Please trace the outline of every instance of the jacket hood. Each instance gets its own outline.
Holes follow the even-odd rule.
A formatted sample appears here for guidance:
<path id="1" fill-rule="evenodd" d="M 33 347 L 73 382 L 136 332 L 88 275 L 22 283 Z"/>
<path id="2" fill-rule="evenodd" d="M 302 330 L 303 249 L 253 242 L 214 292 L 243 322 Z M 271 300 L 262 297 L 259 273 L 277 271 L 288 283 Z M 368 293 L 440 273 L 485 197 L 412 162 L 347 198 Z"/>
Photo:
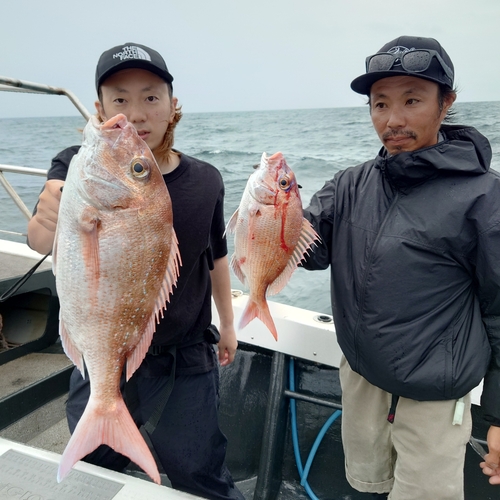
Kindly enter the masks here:
<path id="1" fill-rule="evenodd" d="M 444 140 L 430 147 L 414 151 L 401 153 L 390 157 L 385 148 L 381 149 L 375 161 L 375 167 L 379 169 L 386 174 L 391 184 L 398 188 L 403 188 L 418 184 L 441 173 L 448 172 L 456 174 L 461 173 L 468 175 L 480 175 L 486 173 L 489 169 L 492 156 L 492 151 L 488 139 L 472 127 L 466 127 L 459 125 L 442 125 L 440 131 L 444 136 Z"/>

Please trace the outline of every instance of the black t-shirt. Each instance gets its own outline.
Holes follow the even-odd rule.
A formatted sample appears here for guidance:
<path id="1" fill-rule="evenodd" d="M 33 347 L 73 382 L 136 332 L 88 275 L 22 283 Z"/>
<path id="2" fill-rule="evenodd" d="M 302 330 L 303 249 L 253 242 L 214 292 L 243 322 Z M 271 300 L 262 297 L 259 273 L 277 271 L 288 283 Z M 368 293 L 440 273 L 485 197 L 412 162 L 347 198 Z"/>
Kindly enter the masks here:
<path id="1" fill-rule="evenodd" d="M 227 253 L 227 244 L 224 234 L 225 229 L 223 204 L 224 198 L 224 185 L 219 171 L 210 164 L 180 153 L 180 164 L 174 171 L 163 176 L 168 188 L 172 202 L 174 227 L 178 240 L 182 264 L 180 274 L 163 317 L 157 327 L 153 338 L 152 345 L 164 346 L 185 344 L 198 337 L 211 324 L 211 288 L 210 271 L 213 267 L 213 260 L 224 257 Z M 214 367 L 214 357 L 212 347 L 205 342 L 177 349 L 177 374 L 192 374 L 206 372 Z M 71 159 L 79 151 L 79 146 L 73 146 L 60 152 L 53 160 L 47 178 L 65 180 Z"/>

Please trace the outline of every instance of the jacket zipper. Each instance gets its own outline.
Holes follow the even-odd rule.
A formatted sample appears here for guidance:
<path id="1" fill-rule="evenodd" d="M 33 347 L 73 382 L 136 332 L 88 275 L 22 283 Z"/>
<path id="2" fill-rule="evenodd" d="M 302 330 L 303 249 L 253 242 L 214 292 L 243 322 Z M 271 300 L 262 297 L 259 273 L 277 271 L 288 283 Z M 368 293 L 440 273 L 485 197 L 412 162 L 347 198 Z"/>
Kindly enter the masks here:
<path id="1" fill-rule="evenodd" d="M 359 326 L 363 312 L 365 299 L 366 284 L 371 267 L 371 264 L 373 259 L 374 253 L 389 217 L 392 213 L 400 197 L 399 191 L 395 190 L 394 197 L 380 226 L 372 246 L 365 271 L 363 276 L 359 309 L 353 337 L 356 360 L 356 370 L 359 370 L 359 363 L 358 334 Z M 385 175 L 385 161 L 380 168 L 382 175 Z"/>

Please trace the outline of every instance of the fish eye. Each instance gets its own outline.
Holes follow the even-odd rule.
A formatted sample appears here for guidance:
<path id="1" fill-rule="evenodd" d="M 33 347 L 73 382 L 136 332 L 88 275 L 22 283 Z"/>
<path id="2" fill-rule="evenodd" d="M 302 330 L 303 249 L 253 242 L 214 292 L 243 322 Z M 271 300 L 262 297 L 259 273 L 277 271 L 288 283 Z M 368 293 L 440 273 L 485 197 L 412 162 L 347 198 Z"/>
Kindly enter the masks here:
<path id="1" fill-rule="evenodd" d="M 290 179 L 286 176 L 284 176 L 280 178 L 278 182 L 279 184 L 280 189 L 285 190 L 287 190 L 290 186 Z"/>
<path id="2" fill-rule="evenodd" d="M 150 170 L 148 161 L 144 158 L 134 158 L 131 163 L 131 171 L 133 176 L 137 178 L 143 178 L 149 175 Z"/>

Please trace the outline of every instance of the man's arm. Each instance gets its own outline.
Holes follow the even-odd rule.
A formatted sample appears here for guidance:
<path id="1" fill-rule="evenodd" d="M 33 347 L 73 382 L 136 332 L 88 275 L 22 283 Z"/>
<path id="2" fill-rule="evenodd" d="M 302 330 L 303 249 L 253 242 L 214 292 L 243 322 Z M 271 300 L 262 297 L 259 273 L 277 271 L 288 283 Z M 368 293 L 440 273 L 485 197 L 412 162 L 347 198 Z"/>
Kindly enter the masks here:
<path id="1" fill-rule="evenodd" d="M 225 366 L 233 362 L 238 344 L 234 327 L 234 315 L 232 305 L 230 278 L 228 262 L 227 256 L 214 260 L 214 268 L 211 272 L 212 290 L 212 294 L 220 319 L 219 329 L 221 337 L 218 347 L 219 353 L 219 359 L 221 366 Z"/>
<path id="2" fill-rule="evenodd" d="M 57 223 L 59 207 L 61 195 L 61 189 L 65 181 L 54 179 L 46 181 L 43 191 L 40 195 L 37 207 L 36 212 L 28 223 L 28 245 L 36 251 L 42 254 L 47 254 L 52 251 Z"/>
<path id="3" fill-rule="evenodd" d="M 491 350 L 489 365 L 483 381 L 483 389 L 481 397 L 481 408 L 485 419 L 490 425 L 487 437 L 489 452 L 485 458 L 485 462 L 480 464 L 484 474 L 490 476 L 489 482 L 500 486 L 500 228 L 498 224 L 497 189 L 495 189 L 495 197 L 491 197 L 489 205 L 493 205 L 487 213 L 491 216 L 486 219 L 487 229 L 480 233 L 477 246 L 475 264 L 475 271 L 477 283 L 477 294 L 481 309 L 481 316 Z"/>
<path id="4" fill-rule="evenodd" d="M 495 485 L 500 485 L 500 419 L 499 414 L 500 410 L 498 402 L 500 394 L 500 316 L 491 314 L 489 315 L 483 315 L 483 322 L 486 328 L 492 352 L 489 366 L 483 382 L 483 392 L 481 398 L 481 406 L 486 420 L 491 424 L 487 435 L 488 453 L 485 457 L 485 461 L 480 463 L 483 473 L 488 476 L 490 484 Z"/>

